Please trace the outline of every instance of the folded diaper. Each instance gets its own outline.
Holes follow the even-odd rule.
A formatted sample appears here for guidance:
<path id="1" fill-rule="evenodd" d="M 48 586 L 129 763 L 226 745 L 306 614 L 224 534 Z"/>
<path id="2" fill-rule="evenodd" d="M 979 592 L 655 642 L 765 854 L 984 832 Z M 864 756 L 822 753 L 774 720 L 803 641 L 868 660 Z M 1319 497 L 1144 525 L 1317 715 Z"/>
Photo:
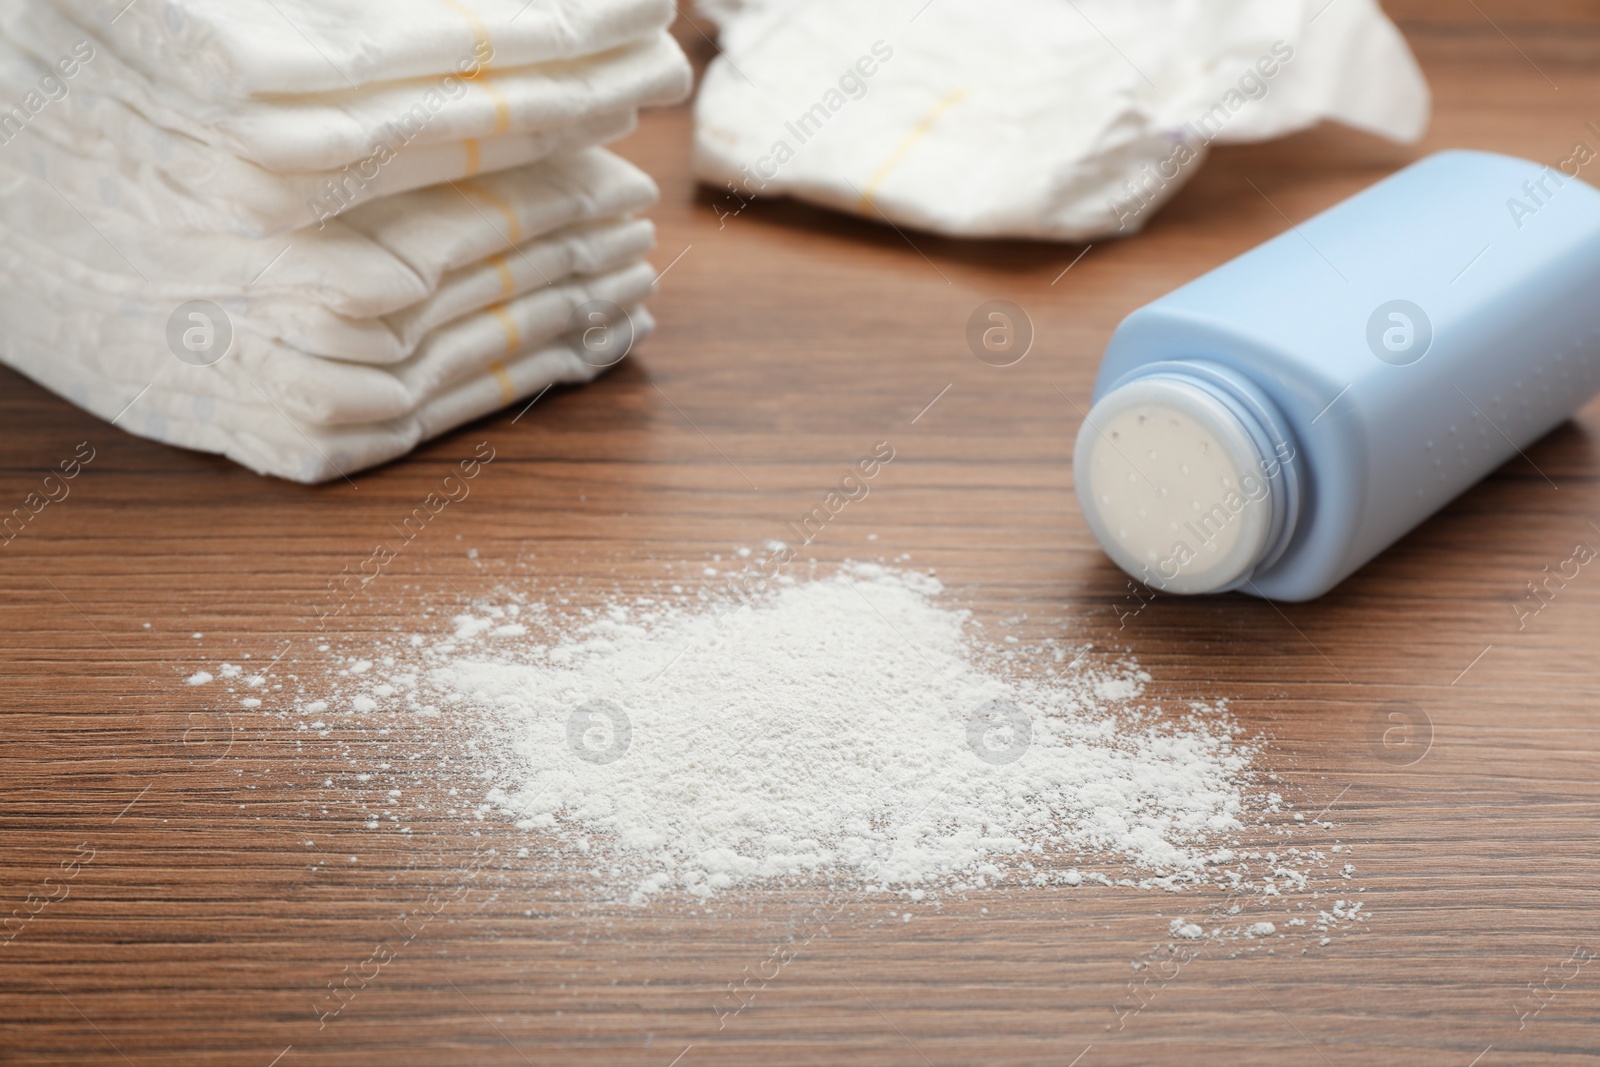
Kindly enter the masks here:
<path id="1" fill-rule="evenodd" d="M 192 391 L 235 400 L 251 398 L 240 386 L 246 380 L 297 422 L 330 427 L 397 418 L 468 378 L 537 351 L 573 329 L 576 310 L 596 301 L 620 308 L 638 305 L 652 292 L 654 269 L 636 259 L 596 275 L 572 275 L 484 311 L 468 313 L 423 336 L 411 358 L 391 365 L 379 366 L 319 357 L 244 327 L 251 302 L 241 299 L 218 302 L 232 336 L 226 355 L 212 364 L 196 367 L 176 359 L 167 344 L 168 325 L 179 303 L 132 294 L 110 298 L 65 281 L 43 261 L 32 241 L 8 239 L 0 249 L 0 273 L 10 277 L 5 296 L 15 320 L 7 331 L 28 372 L 42 360 L 68 362 L 52 355 L 74 337 L 84 338 L 84 351 L 71 361 L 104 377 L 153 379 L 157 372 L 170 370 L 165 381 L 185 380 Z M 178 363 L 184 371 L 166 369 L 167 362 Z M 53 310 L 48 319 L 38 313 L 45 306 Z"/>
<path id="2" fill-rule="evenodd" d="M 18 292 L 57 291 L 54 303 L 77 331 L 112 306 L 117 312 L 85 359 L 114 363 L 135 358 L 147 348 L 165 350 L 167 325 L 175 309 L 193 299 L 209 299 L 222 309 L 234 338 L 228 357 L 265 373 L 265 388 L 294 414 L 310 422 L 333 424 L 393 417 L 461 377 L 520 354 L 569 330 L 578 307 L 597 301 L 622 307 L 639 303 L 650 293 L 655 271 L 639 259 L 653 247 L 653 226 L 646 220 L 620 219 L 565 229 L 446 275 L 436 293 L 385 319 L 349 320 L 303 298 L 258 298 L 241 289 L 229 292 L 181 284 L 139 286 L 124 273 L 104 271 L 70 258 L 28 235 L 0 227 L 0 270 L 13 271 Z M 356 355 L 385 357 L 352 361 L 328 348 L 356 348 L 363 343 L 373 349 Z"/>
<path id="3" fill-rule="evenodd" d="M 538 261 L 518 253 L 519 246 L 573 225 L 627 215 L 655 201 L 657 188 L 642 170 L 598 148 L 558 156 L 533 165 L 392 196 L 355 209 L 340 218 L 290 234 L 266 238 L 166 229 L 89 200 L 76 201 L 45 179 L 11 169 L 0 152 L 0 227 L 37 243 L 35 255 L 55 257 L 59 269 L 76 283 L 106 293 L 135 293 L 172 300 L 205 298 L 218 301 L 246 295 L 264 302 L 291 300 L 349 318 L 384 316 L 429 300 L 445 275 L 503 253 L 524 269 Z"/>
<path id="4" fill-rule="evenodd" d="M 108 42 L 124 59 L 151 78 L 177 84 L 196 96 L 212 99 L 333 92 L 376 83 L 451 73 L 462 58 L 487 54 L 493 65 L 516 67 L 588 56 L 643 38 L 671 23 L 676 7 L 668 0 L 385 0 L 381 5 L 368 0 L 147 0 L 48 0 L 85 30 Z"/>
<path id="5" fill-rule="evenodd" d="M 53 359 L 49 353 L 62 342 L 28 332 L 25 336 L 11 331 L 0 342 L 0 358 L 76 404 L 134 434 L 186 448 L 221 454 L 259 473 L 310 483 L 340 478 L 403 455 L 421 442 L 516 401 L 536 398 L 551 385 L 589 382 L 606 368 L 592 361 L 581 335 L 568 336 L 460 382 L 402 416 L 379 422 L 331 427 L 304 424 L 285 413 L 240 366 L 226 359 L 210 367 L 188 367 L 160 351 L 155 362 L 113 377 L 76 361 Z M 644 338 L 655 323 L 644 307 L 625 308 L 635 338 Z M 12 294 L 0 286 L 0 314 L 11 316 L 22 310 Z M 37 313 L 55 311 L 48 303 L 33 306 L 29 326 L 48 321 Z M 140 382 L 138 372 L 154 366 L 150 377 Z"/>
<path id="6" fill-rule="evenodd" d="M 532 240 L 445 275 L 430 298 L 385 318 L 385 323 L 398 341 L 398 350 L 405 356 L 416 350 L 419 341 L 434 330 L 460 317 L 530 293 L 574 274 L 592 275 L 602 273 L 646 255 L 654 248 L 654 225 L 646 219 L 628 219 L 568 228 L 546 238 Z M 357 358 L 300 343 L 298 347 L 321 354 Z"/>
<path id="7" fill-rule="evenodd" d="M 721 23 L 721 55 L 707 71 L 696 106 L 695 168 L 702 179 L 723 189 L 730 205 L 757 196 L 791 195 L 872 218 L 954 235 L 1082 240 L 1135 231 L 1192 175 L 1213 141 L 1248 141 L 1278 136 L 1328 118 L 1398 141 L 1419 138 L 1429 115 L 1426 84 L 1404 41 L 1372 0 L 935 0 L 896 0 L 865 6 L 846 0 L 712 0 L 711 12 Z"/>
<path id="8" fill-rule="evenodd" d="M 57 187 L 76 204 L 99 203 L 163 227 L 264 236 L 324 222 L 356 207 L 396 193 L 524 165 L 570 149 L 612 141 L 631 132 L 636 122 L 634 110 L 602 114 L 563 127 L 484 138 L 474 142 L 413 146 L 384 164 L 323 170 L 274 172 L 189 137 L 155 126 L 117 99 L 87 90 L 78 90 L 57 106 L 61 111 L 30 127 L 28 137 L 0 147 L 0 160 L 12 159 Z M 7 76 L 6 45 L 0 37 L 0 92 L 20 82 Z M 38 78 L 20 78 L 23 86 Z"/>
<path id="9" fill-rule="evenodd" d="M 680 98 L 688 87 L 688 63 L 663 29 L 674 9 L 658 0 L 430 0 L 278 0 L 256 7 L 205 0 L 113 6 L 91 0 L 47 0 L 0 9 L 0 97 L 23 101 L 0 119 L 0 359 L 124 429 L 161 440 L 225 454 L 259 471 L 308 482 L 335 478 L 400 455 L 425 438 L 561 382 L 586 382 L 614 364 L 654 325 L 641 303 L 654 291 L 654 226 L 634 215 L 658 196 L 648 176 L 595 145 L 631 130 L 638 107 Z"/>
<path id="10" fill-rule="evenodd" d="M 83 74 L 98 84 L 115 83 L 119 97 L 161 127 L 191 137 L 272 170 L 285 171 L 340 167 L 369 160 L 379 168 L 408 148 L 558 127 L 628 108 L 675 101 L 688 91 L 689 70 L 680 50 L 666 32 L 658 29 L 646 37 L 596 54 L 533 66 L 483 69 L 471 79 L 448 74 L 436 79 L 374 83 L 341 91 L 228 100 L 192 95 L 175 86 L 148 78 L 101 44 Z M 0 30 L 43 63 L 72 52 L 86 32 L 44 3 L 0 7 Z"/>

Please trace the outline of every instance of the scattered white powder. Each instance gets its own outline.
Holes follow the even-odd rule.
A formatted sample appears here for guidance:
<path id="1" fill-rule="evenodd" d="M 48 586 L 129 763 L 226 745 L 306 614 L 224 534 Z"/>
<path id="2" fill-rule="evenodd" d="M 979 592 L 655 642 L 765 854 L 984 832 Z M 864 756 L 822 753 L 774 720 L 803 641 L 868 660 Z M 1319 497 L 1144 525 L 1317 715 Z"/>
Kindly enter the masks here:
<path id="1" fill-rule="evenodd" d="M 1240 829 L 1249 753 L 1236 744 L 1226 713 L 1196 705 L 1176 720 L 1136 705 L 1147 676 L 1130 665 L 1092 671 L 1068 662 L 1064 646 L 985 646 L 968 614 L 937 603 L 943 588 L 929 575 L 856 564 L 829 579 L 783 583 L 753 606 L 644 599 L 560 618 L 541 605 L 484 606 L 455 618 L 449 635 L 403 641 L 404 660 L 373 653 L 344 661 L 345 692 L 302 706 L 311 715 L 342 707 L 370 721 L 400 713 L 465 731 L 491 785 L 484 799 L 524 830 L 557 840 L 591 861 L 594 875 L 636 902 L 667 889 L 704 897 L 744 880 L 817 876 L 867 886 L 979 886 L 1018 875 L 1036 883 L 1082 884 L 1073 862 L 1121 862 L 1142 876 L 1137 884 L 1171 887 L 1219 878 L 1219 840 Z"/>
<path id="2" fill-rule="evenodd" d="M 641 896 L 673 886 L 702 897 L 744 878 L 784 877 L 817 870 L 844 870 L 866 884 L 903 885 L 950 877 L 977 882 L 1000 876 L 1000 867 L 1047 852 L 1114 856 L 1155 877 L 1197 877 L 1210 838 L 1240 828 L 1240 774 L 1247 762 L 1221 716 L 1166 725 L 1117 714 L 1115 705 L 1139 694 L 1140 674 L 1107 679 L 1085 671 L 1002 672 L 981 662 L 964 613 L 938 606 L 936 578 L 859 565 L 833 578 L 782 587 L 768 601 L 732 614 L 618 606 L 546 645 L 522 642 L 498 652 L 462 650 L 431 675 L 447 702 L 461 701 L 495 718 L 509 757 L 489 799 L 527 828 L 606 836 Z M 456 635 L 496 632 L 473 618 L 460 618 Z"/>
<path id="3" fill-rule="evenodd" d="M 442 814 L 472 824 L 503 817 L 517 855 L 576 877 L 599 897 L 643 903 L 663 894 L 702 900 L 739 884 L 811 882 L 901 893 L 909 901 L 994 885 L 1124 885 L 1175 890 L 1204 883 L 1261 903 L 1306 890 L 1308 875 L 1330 862 L 1317 848 L 1252 851 L 1246 838 L 1307 835 L 1314 824 L 1291 822 L 1282 797 L 1257 787 L 1253 747 L 1241 741 L 1224 707 L 1194 704 L 1176 713 L 1142 703 L 1148 676 L 1130 662 L 1083 666 L 1088 654 L 1052 640 L 1029 644 L 1005 633 L 989 640 L 968 612 L 947 606 L 932 575 L 857 563 L 826 579 L 782 580 L 751 606 L 717 602 L 681 588 L 592 608 L 507 601 L 474 603 L 471 611 L 343 656 L 287 710 L 303 732 L 379 741 L 352 782 L 362 825 L 404 833 L 417 818 Z M 1170 925 L 1174 938 L 1268 937 L 1280 927 L 1243 918 L 1236 903 L 1203 925 L 1180 919 Z M 1342 902 L 1318 914 L 1317 936 L 1369 914 Z M 223 663 L 224 679 L 244 673 Z"/>
<path id="4" fill-rule="evenodd" d="M 203 669 L 197 671 L 187 678 L 187 684 L 194 686 L 203 685 L 213 681 L 213 675 L 209 672 Z"/>

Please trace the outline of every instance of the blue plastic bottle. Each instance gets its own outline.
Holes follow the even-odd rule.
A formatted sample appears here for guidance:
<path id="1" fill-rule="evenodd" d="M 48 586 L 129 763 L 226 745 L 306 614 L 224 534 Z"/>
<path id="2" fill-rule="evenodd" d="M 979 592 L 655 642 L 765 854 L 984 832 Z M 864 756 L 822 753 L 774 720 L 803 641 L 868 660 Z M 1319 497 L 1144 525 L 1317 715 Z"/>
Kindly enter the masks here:
<path id="1" fill-rule="evenodd" d="M 1117 328 L 1102 362 L 1091 410 L 1077 437 L 1074 470 L 1079 502 L 1095 536 L 1118 565 L 1153 588 L 1179 594 L 1239 590 L 1274 599 L 1307 600 L 1327 591 L 1465 489 L 1573 414 L 1600 386 L 1600 192 L 1561 170 L 1490 153 L 1451 151 L 1429 157 L 1129 315 Z"/>

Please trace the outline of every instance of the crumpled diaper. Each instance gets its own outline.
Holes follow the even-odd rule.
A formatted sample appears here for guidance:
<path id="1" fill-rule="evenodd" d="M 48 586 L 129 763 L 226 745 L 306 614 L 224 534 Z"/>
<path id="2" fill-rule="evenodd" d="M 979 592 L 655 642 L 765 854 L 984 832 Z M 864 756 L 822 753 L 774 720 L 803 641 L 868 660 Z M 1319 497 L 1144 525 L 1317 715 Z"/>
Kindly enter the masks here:
<path id="1" fill-rule="evenodd" d="M 724 190 L 719 214 L 731 214 L 750 197 L 789 195 L 867 217 L 958 236 L 1083 240 L 1135 232 L 1194 173 L 1211 143 L 1267 139 L 1331 119 L 1399 142 L 1420 138 L 1430 113 L 1427 84 L 1401 36 L 1372 0 L 894 0 L 864 6 L 849 0 L 713 0 L 709 13 L 721 21 L 721 55 L 707 70 L 696 106 L 695 167 L 701 179 Z"/>

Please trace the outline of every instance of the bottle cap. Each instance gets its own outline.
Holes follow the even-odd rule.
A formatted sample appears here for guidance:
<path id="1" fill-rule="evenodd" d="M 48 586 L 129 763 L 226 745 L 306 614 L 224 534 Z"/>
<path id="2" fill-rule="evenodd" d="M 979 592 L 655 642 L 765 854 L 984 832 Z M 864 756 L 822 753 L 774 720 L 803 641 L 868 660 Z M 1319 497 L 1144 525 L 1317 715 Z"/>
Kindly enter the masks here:
<path id="1" fill-rule="evenodd" d="M 1094 405 L 1077 437 L 1073 472 L 1081 508 L 1096 538 L 1116 564 L 1154 589 L 1176 593 L 1207 593 L 1227 590 L 1245 582 L 1266 552 L 1274 528 L 1273 486 L 1265 473 L 1269 464 L 1243 414 L 1197 383 L 1175 378 L 1148 377 L 1134 380 L 1109 392 Z"/>

